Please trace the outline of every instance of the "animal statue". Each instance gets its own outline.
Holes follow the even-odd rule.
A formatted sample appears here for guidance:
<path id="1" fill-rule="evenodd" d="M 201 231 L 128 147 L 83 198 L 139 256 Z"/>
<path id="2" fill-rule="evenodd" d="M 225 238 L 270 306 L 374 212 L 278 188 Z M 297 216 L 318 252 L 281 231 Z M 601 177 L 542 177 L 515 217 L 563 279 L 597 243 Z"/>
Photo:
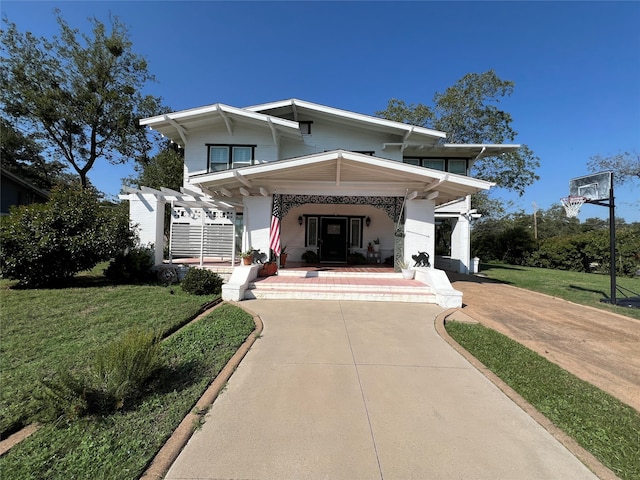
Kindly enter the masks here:
<path id="1" fill-rule="evenodd" d="M 412 255 L 412 259 L 415 261 L 414 267 L 428 267 L 430 266 L 429 255 L 427 252 L 418 252 L 418 255 Z"/>
<path id="2" fill-rule="evenodd" d="M 253 262 L 255 263 L 264 264 L 267 260 L 267 255 L 266 253 L 262 253 L 258 250 L 254 250 L 253 255 Z"/>

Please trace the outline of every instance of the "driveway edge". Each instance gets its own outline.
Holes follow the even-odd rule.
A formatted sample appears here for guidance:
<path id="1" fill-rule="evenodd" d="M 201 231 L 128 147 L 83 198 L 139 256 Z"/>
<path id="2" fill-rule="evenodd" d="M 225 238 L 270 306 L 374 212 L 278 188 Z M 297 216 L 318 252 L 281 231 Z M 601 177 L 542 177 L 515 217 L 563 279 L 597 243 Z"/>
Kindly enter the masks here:
<path id="1" fill-rule="evenodd" d="M 460 354 L 475 368 L 487 378 L 510 399 L 546 430 L 601 480 L 620 480 L 617 476 L 592 454 L 579 445 L 576 441 L 555 425 L 513 389 L 453 339 L 445 329 L 445 324 L 448 317 L 461 312 L 466 316 L 467 314 L 456 308 L 447 310 L 437 315 L 434 322 L 436 331 L 442 338 Z"/>
<path id="2" fill-rule="evenodd" d="M 235 302 L 222 302 L 235 305 L 252 315 L 256 327 L 223 368 L 200 398 L 192 409 L 182 421 L 153 459 L 148 468 L 140 478 L 140 480 L 155 480 L 164 478 L 171 466 L 191 437 L 195 430 L 194 426 L 201 421 L 244 357 L 263 330 L 263 322 L 259 316 L 245 307 Z M 203 315 L 209 313 L 208 309 Z"/>

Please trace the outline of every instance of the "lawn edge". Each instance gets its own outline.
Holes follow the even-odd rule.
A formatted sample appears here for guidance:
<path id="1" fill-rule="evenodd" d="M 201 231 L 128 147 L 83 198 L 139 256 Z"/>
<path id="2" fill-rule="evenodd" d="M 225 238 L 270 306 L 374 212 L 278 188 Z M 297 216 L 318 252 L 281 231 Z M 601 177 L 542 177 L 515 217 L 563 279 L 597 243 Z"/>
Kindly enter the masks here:
<path id="1" fill-rule="evenodd" d="M 601 480 L 620 480 L 617 476 L 594 456 L 580 445 L 571 437 L 554 424 L 545 416 L 513 389 L 451 337 L 445 329 L 447 318 L 463 310 L 456 308 L 443 311 L 437 315 L 434 321 L 436 332 L 453 348 L 460 354 L 475 368 L 496 386 L 501 391 L 535 421 L 546 430 Z"/>
<path id="2" fill-rule="evenodd" d="M 154 480 L 163 478 L 188 442 L 194 432 L 194 425 L 201 421 L 211 405 L 215 402 L 216 398 L 263 330 L 263 322 L 259 316 L 237 302 L 221 302 L 200 315 L 204 316 L 214 309 L 226 303 L 239 307 L 251 315 L 255 325 L 254 329 L 211 383 L 192 409 L 181 422 L 152 460 L 139 480 Z"/>
<path id="3" fill-rule="evenodd" d="M 525 291 L 543 296 L 560 301 L 590 309 L 597 312 L 603 312 L 614 315 L 623 319 L 637 322 L 640 320 L 622 313 L 604 308 L 599 308 L 595 306 L 577 302 L 563 298 L 562 297 L 512 284 L 513 283 L 492 278 L 486 274 L 486 276 L 479 274 L 470 274 L 470 276 L 489 280 L 491 281 L 507 287 Z M 629 308 L 615 305 L 615 308 Z M 542 268 L 540 267 L 529 267 L 532 268 Z"/>

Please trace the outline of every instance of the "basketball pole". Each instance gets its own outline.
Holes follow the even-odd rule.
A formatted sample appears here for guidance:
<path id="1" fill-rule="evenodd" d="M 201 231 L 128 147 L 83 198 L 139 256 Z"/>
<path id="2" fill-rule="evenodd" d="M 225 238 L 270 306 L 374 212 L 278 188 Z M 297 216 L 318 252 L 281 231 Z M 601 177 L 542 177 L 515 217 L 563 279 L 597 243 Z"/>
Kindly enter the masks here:
<path id="1" fill-rule="evenodd" d="M 611 181 L 609 194 L 610 236 L 610 271 L 611 305 L 617 305 L 616 290 L 616 241 L 615 208 L 614 196 L 613 177 L 613 172 L 611 175 Z"/>

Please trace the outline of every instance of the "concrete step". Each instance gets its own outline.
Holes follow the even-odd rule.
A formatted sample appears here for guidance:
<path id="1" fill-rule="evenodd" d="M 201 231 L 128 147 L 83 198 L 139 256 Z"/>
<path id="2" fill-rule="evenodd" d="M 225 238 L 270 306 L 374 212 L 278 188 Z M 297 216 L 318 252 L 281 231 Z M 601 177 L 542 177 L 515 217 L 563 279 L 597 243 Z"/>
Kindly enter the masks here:
<path id="1" fill-rule="evenodd" d="M 246 299 L 262 298 L 267 299 L 301 299 L 334 300 L 385 301 L 432 303 L 436 303 L 436 298 L 427 285 L 414 280 L 403 279 L 400 273 L 370 273 L 361 275 L 356 272 L 302 272 L 282 274 L 282 269 L 278 276 L 262 278 L 250 283 L 245 294 Z"/>
<path id="2" fill-rule="evenodd" d="M 324 270 L 296 270 L 278 269 L 278 276 L 281 277 L 310 278 L 323 277 L 368 278 L 402 278 L 402 274 L 397 272 L 389 271 L 385 272 L 365 271 L 335 271 L 330 269 Z"/>

